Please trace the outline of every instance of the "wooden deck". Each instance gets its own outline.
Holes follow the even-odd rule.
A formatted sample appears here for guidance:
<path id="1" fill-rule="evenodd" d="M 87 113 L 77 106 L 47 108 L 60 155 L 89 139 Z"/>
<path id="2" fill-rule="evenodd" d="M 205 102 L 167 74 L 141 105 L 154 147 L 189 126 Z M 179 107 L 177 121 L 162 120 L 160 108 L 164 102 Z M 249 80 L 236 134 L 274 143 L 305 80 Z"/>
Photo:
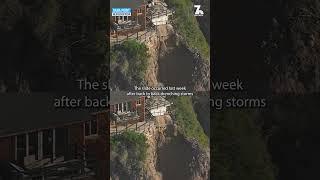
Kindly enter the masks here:
<path id="1" fill-rule="evenodd" d="M 159 117 L 164 118 L 171 119 L 170 115 L 167 112 L 165 115 L 157 117 L 152 117 L 152 118 L 147 120 L 147 121 L 140 122 L 129 124 L 126 126 L 114 126 L 110 127 L 110 136 L 112 136 L 120 134 L 127 131 L 134 131 L 140 133 L 142 133 L 146 135 L 154 133 L 155 130 L 157 129 L 161 129 L 165 128 L 166 124 L 162 124 L 157 121 Z"/>
<path id="2" fill-rule="evenodd" d="M 137 40 L 139 42 L 146 42 L 150 40 L 150 38 L 157 35 L 156 30 L 155 28 L 150 28 L 143 31 L 138 31 L 133 33 L 129 33 L 125 35 L 117 35 L 119 36 L 114 35 L 110 37 L 110 45 L 113 46 L 119 44 L 121 44 L 126 41 L 131 40 Z"/>
<path id="3" fill-rule="evenodd" d="M 168 17 L 173 15 L 174 11 L 169 9 L 165 3 L 161 1 L 157 1 L 158 4 L 153 7 L 149 8 L 146 14 L 146 28 L 144 29 L 134 29 L 124 30 L 120 32 L 111 34 L 110 37 L 110 45 L 113 46 L 118 44 L 122 44 L 124 42 L 128 40 L 136 40 L 139 42 L 145 42 L 150 41 L 151 37 L 158 36 L 157 30 L 156 26 L 157 28 L 158 25 L 171 24 L 171 22 Z M 167 17 L 167 18 L 163 18 L 163 17 Z M 164 19 L 166 20 L 161 20 Z"/>

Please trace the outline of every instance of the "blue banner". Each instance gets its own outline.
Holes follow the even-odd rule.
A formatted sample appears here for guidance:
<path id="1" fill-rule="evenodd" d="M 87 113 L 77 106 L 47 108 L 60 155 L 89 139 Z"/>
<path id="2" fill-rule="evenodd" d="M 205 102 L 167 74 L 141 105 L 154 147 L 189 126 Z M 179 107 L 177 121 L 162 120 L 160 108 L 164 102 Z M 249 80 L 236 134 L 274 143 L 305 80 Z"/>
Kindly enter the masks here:
<path id="1" fill-rule="evenodd" d="M 112 16 L 131 16 L 131 8 L 112 8 Z"/>

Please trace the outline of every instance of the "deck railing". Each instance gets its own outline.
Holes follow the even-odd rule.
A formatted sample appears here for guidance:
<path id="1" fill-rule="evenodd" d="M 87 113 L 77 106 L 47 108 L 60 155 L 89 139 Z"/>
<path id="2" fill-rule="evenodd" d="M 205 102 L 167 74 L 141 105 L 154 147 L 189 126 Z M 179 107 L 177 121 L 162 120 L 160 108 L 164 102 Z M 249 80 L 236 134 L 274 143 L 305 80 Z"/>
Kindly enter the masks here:
<path id="1" fill-rule="evenodd" d="M 158 36 L 158 33 L 156 33 L 156 27 L 151 20 L 165 16 L 169 16 L 173 14 L 174 14 L 174 10 L 171 10 L 167 8 L 165 8 L 161 10 L 156 12 L 151 9 L 153 8 L 150 8 L 146 14 L 146 29 L 142 30 L 134 29 L 136 28 L 126 29 L 125 31 L 129 32 L 124 34 L 126 35 L 121 35 L 121 32 L 115 32 L 115 34 L 111 34 L 110 43 L 111 46 L 117 45 L 122 43 L 128 40 L 136 40 L 140 42 L 146 42 L 153 36 Z M 165 22 L 167 23 L 171 23 L 171 20 L 168 19 L 169 20 Z M 143 34 L 138 34 L 142 32 L 145 31 Z"/>

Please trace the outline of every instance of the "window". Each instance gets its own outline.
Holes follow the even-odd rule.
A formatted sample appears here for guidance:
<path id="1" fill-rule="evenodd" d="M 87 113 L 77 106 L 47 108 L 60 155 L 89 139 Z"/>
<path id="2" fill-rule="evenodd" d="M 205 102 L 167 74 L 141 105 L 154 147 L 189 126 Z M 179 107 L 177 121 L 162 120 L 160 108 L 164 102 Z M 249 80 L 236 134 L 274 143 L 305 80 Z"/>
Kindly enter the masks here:
<path id="1" fill-rule="evenodd" d="M 90 121 L 86 121 L 88 122 L 85 122 L 85 136 L 89 136 L 90 134 Z"/>
<path id="2" fill-rule="evenodd" d="M 93 120 L 85 122 L 84 126 L 86 127 L 84 127 L 85 131 L 85 136 L 97 135 L 98 131 L 97 133 L 98 129 L 97 120 Z"/>
<path id="3" fill-rule="evenodd" d="M 92 120 L 91 123 L 91 134 L 97 134 L 97 120 Z"/>
<path id="4" fill-rule="evenodd" d="M 68 147 L 68 129 L 66 128 L 56 128 L 55 131 L 56 140 L 56 144 L 55 151 L 56 157 L 66 156 L 67 155 Z"/>
<path id="5" fill-rule="evenodd" d="M 124 105 L 123 111 L 126 112 L 128 111 L 128 102 L 125 102 Z"/>
<path id="6" fill-rule="evenodd" d="M 24 134 L 22 135 L 20 135 L 16 136 L 16 148 L 17 162 L 21 164 L 23 164 L 24 160 L 24 158 L 26 155 L 26 135 Z"/>
<path id="7" fill-rule="evenodd" d="M 129 112 L 133 111 L 132 105 L 131 102 L 127 102 L 127 107 L 128 111 L 131 111 Z"/>
<path id="8" fill-rule="evenodd" d="M 44 158 L 48 158 L 48 157 L 52 156 L 53 152 L 53 130 L 51 129 L 47 129 L 49 130 L 44 130 L 43 133 L 43 154 Z"/>
<path id="9" fill-rule="evenodd" d="M 119 104 L 115 104 L 114 107 L 115 105 L 115 112 L 116 114 L 119 110 Z"/>
<path id="10" fill-rule="evenodd" d="M 137 13 L 139 14 L 143 12 L 142 11 L 141 9 L 137 9 Z"/>
<path id="11" fill-rule="evenodd" d="M 119 105 L 119 111 L 122 112 L 123 112 L 123 103 L 117 105 Z"/>
<path id="12" fill-rule="evenodd" d="M 29 149 L 29 154 L 27 155 L 35 155 L 36 160 L 37 159 L 38 153 L 38 133 L 36 132 L 32 132 L 34 133 L 29 133 L 28 135 L 29 145 L 28 143 Z"/>
<path id="13" fill-rule="evenodd" d="M 141 105 L 140 97 L 136 102 L 137 105 Z"/>

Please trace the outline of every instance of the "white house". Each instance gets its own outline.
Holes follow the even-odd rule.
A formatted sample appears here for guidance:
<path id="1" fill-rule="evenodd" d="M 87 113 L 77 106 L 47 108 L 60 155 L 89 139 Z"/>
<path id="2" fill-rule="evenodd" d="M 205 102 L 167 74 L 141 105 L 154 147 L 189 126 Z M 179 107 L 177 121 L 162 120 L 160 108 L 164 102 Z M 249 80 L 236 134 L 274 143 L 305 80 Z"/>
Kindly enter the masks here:
<path id="1" fill-rule="evenodd" d="M 164 98 L 159 96 L 153 96 L 155 97 L 148 98 L 146 102 L 146 109 L 147 107 L 149 111 L 154 117 L 161 116 L 165 115 L 167 112 L 167 108 L 172 104 Z"/>
<path id="2" fill-rule="evenodd" d="M 152 24 L 156 26 L 161 25 L 167 24 L 169 20 L 169 16 L 172 16 L 173 12 L 173 11 L 169 9 L 166 3 L 159 1 L 157 2 L 153 2 L 150 4 L 149 2 L 148 6 L 149 16 L 151 19 Z"/>

